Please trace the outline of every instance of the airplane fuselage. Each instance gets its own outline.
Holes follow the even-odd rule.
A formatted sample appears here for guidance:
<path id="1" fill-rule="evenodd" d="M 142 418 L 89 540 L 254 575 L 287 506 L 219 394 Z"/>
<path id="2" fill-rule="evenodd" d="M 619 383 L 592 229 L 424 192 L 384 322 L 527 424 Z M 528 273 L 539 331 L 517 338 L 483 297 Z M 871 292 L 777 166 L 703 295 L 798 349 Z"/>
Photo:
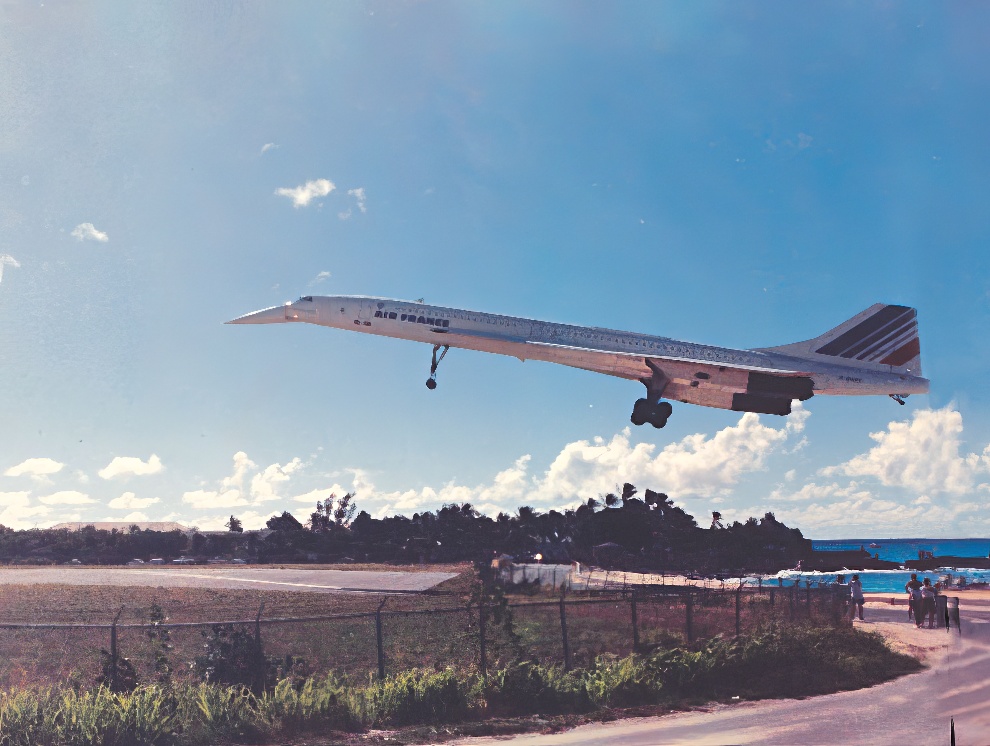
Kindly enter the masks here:
<path id="1" fill-rule="evenodd" d="M 724 406 L 725 397 L 747 391 L 751 375 L 764 371 L 785 378 L 789 375 L 811 379 L 814 395 L 907 395 L 928 392 L 928 381 L 888 365 L 839 358 L 812 361 L 762 349 L 741 350 L 687 342 L 645 334 L 557 323 L 386 298 L 359 296 L 307 296 L 295 302 L 251 314 L 234 321 L 238 323 L 302 322 L 431 344 L 511 356 L 524 360 L 540 360 L 644 382 L 657 371 L 647 360 L 659 361 L 667 380 L 663 398 L 710 406 Z"/>

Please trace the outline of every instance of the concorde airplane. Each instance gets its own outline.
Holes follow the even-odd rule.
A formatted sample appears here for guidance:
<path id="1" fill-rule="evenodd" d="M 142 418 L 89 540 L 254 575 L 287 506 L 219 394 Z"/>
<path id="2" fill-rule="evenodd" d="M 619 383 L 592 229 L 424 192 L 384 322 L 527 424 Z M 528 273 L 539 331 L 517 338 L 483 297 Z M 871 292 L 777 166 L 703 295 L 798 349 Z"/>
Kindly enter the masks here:
<path id="1" fill-rule="evenodd" d="M 360 296 L 305 296 L 294 302 L 250 313 L 225 323 L 233 324 L 308 323 L 432 344 L 432 361 L 426 387 L 435 390 L 437 366 L 450 348 L 462 348 L 560 364 L 642 382 L 647 396 L 636 401 L 630 420 L 637 426 L 648 422 L 658 429 L 664 427 L 673 408 L 668 400 L 737 411 L 789 415 L 793 400 L 805 401 L 815 395 L 887 395 L 902 405 L 907 395 L 927 393 L 929 382 L 921 376 L 920 351 L 916 310 L 905 306 L 876 304 L 815 339 L 781 346 L 740 350 L 692 343 L 643 334 L 555 323 L 384 298 Z"/>

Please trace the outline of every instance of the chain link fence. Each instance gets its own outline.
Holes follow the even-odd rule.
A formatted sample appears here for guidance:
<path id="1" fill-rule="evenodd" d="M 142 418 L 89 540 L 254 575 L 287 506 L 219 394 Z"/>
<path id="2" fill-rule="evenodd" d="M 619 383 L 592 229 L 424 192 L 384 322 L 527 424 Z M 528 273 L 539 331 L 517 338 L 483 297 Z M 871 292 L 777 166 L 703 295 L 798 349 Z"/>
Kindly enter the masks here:
<path id="1" fill-rule="evenodd" d="M 217 624 L 243 629 L 261 643 L 268 660 L 282 661 L 280 671 L 311 675 L 335 671 L 357 681 L 416 667 L 441 668 L 452 665 L 486 672 L 521 657 L 571 668 L 590 666 L 600 654 L 626 655 L 681 644 L 698 644 L 717 635 L 730 636 L 752 632 L 768 624 L 812 623 L 830 625 L 848 624 L 846 600 L 832 587 L 742 588 L 730 589 L 657 585 L 634 587 L 627 583 L 625 589 L 575 593 L 510 602 L 488 595 L 488 603 L 418 610 L 390 610 L 384 598 L 377 611 L 308 617 L 266 618 L 261 607 L 251 619 L 171 623 L 47 624 L 0 624 L 0 684 L 8 686 L 74 682 L 84 685 L 130 667 L 140 681 L 155 681 L 163 654 L 174 678 L 193 677 L 193 663 L 203 652 Z"/>

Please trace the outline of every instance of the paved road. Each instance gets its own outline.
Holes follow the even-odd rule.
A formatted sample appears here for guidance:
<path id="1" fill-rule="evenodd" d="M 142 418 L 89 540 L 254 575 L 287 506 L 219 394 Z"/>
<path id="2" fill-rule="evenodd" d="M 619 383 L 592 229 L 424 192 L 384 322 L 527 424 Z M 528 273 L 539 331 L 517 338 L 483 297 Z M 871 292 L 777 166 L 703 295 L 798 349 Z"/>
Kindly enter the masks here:
<path id="1" fill-rule="evenodd" d="M 697 711 L 656 718 L 641 718 L 584 726 L 560 734 L 523 736 L 511 739 L 466 739 L 455 742 L 461 746 L 510 743 L 519 746 L 591 746 L 604 743 L 613 746 L 718 746 L 736 744 L 775 746 L 853 744 L 869 744 L 873 746 L 903 746 L 907 744 L 949 744 L 949 717 L 955 717 L 957 746 L 985 746 L 990 743 L 990 608 L 976 606 L 963 610 L 962 636 L 937 630 L 908 631 L 930 649 L 929 670 L 864 690 L 833 694 L 801 700 L 775 700 L 717 706 L 708 711 Z M 861 625 L 866 629 L 888 623 L 906 627 L 904 610 L 869 610 L 875 622 Z"/>
<path id="2" fill-rule="evenodd" d="M 457 577 L 455 573 L 433 572 L 388 572 L 315 569 L 290 569 L 234 566 L 152 567 L 133 568 L 88 568 L 84 567 L 0 568 L 0 584 L 58 584 L 83 585 L 216 588 L 221 589 L 259 589 L 327 593 L 352 592 L 422 592 L 450 578 Z"/>

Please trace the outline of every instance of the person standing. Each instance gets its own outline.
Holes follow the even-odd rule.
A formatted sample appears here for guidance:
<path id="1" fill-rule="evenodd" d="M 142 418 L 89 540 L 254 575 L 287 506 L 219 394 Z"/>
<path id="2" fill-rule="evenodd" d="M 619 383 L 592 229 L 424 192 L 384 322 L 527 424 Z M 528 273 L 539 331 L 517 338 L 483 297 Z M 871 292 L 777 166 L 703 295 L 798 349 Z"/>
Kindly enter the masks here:
<path id="1" fill-rule="evenodd" d="M 858 616 L 861 621 L 864 619 L 864 606 L 865 598 L 863 593 L 862 584 L 858 574 L 853 574 L 849 584 L 851 603 L 851 610 L 850 617 L 855 619 L 858 607 Z"/>
<path id="2" fill-rule="evenodd" d="M 928 629 L 934 628 L 935 624 L 936 597 L 937 593 L 936 588 L 932 586 L 930 579 L 926 577 L 923 582 L 921 590 L 922 600 L 922 622 L 926 617 L 928 620 Z"/>
<path id="3" fill-rule="evenodd" d="M 916 573 L 911 573 L 911 579 L 905 584 L 905 589 L 909 594 L 909 621 L 913 611 L 916 626 L 920 627 L 922 622 L 921 595 L 922 584 L 918 579 Z"/>

